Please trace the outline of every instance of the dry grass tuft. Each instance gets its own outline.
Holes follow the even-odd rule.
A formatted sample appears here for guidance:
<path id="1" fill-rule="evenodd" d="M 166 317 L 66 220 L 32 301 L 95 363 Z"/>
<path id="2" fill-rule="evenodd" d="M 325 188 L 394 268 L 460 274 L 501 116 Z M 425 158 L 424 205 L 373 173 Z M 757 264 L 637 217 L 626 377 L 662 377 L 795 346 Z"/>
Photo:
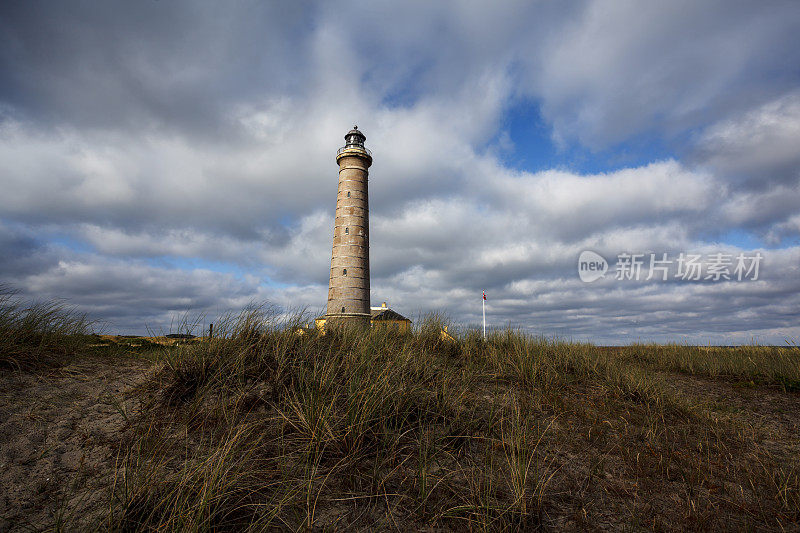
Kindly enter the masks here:
<path id="1" fill-rule="evenodd" d="M 90 325 L 85 316 L 76 312 L 62 302 L 55 301 L 27 304 L 17 296 L 16 292 L 0 284 L 0 368 L 29 369 L 63 365 L 87 346 L 92 339 L 90 335 Z"/>

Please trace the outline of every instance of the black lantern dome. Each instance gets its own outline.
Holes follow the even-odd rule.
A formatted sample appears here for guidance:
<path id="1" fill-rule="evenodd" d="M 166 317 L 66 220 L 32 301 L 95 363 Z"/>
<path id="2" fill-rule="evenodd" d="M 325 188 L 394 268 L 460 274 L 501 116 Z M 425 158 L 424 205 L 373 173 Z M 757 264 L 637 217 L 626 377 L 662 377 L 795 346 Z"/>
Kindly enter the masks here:
<path id="1" fill-rule="evenodd" d="M 357 125 L 345 135 L 346 147 L 354 146 L 364 148 L 364 142 L 366 139 L 366 137 L 361 131 L 359 131 Z"/>

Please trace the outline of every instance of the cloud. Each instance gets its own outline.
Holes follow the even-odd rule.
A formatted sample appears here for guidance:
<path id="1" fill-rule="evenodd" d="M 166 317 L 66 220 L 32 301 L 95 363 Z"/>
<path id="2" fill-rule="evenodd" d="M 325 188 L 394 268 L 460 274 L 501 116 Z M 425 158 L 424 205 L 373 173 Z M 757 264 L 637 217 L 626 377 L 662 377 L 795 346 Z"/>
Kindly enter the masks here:
<path id="1" fill-rule="evenodd" d="M 754 100 L 776 95 L 796 85 L 796 67 L 800 61 L 800 51 L 791 44 L 800 12 L 798 3 L 779 1 L 766 10 L 756 2 L 699 2 L 685 1 L 661 3 L 615 2 L 587 2 L 582 12 L 551 37 L 540 59 L 541 69 L 531 68 L 530 79 L 534 95 L 542 98 L 544 116 L 553 123 L 555 137 L 565 143 L 574 138 L 595 149 L 619 143 L 643 132 L 673 137 L 686 130 L 721 118 Z"/>
<path id="2" fill-rule="evenodd" d="M 45 125 L 73 124 L 80 127 L 116 130 L 153 128 L 216 139 L 228 106 L 243 99 L 250 99 L 266 91 L 284 92 L 302 88 L 303 59 L 308 42 L 299 37 L 312 23 L 302 1 L 283 6 L 252 3 L 235 8 L 211 2 L 179 2 L 142 4 L 74 2 L 60 5 L 28 4 L 4 4 L 0 18 L 1 27 L 0 66 L 6 74 L 0 90 L 0 99 L 27 118 Z"/>
<path id="3" fill-rule="evenodd" d="M 0 223 L 0 265 L 0 272 L 2 276 L 0 284 L 5 284 L 11 279 L 40 272 L 46 269 L 57 261 L 57 257 L 48 252 L 45 245 L 36 236 L 35 232 L 17 227 L 12 227 Z"/>
<path id="4" fill-rule="evenodd" d="M 492 324 L 513 323 L 537 332 L 614 342 L 642 339 L 720 341 L 759 335 L 773 343 L 795 335 L 798 180 L 796 67 L 800 62 L 791 30 L 800 18 L 795 3 L 778 3 L 768 10 L 744 3 L 646 5 L 587 1 L 569 4 L 512 3 L 492 9 L 464 2 L 340 4 L 316 3 L 223 5 L 208 3 L 5 5 L 0 9 L 0 188 L 0 278 L 32 297 L 63 297 L 124 333 L 164 327 L 187 308 L 212 314 L 264 299 L 282 306 L 319 310 L 325 305 L 337 177 L 334 154 L 354 121 L 365 131 L 375 156 L 370 179 L 372 297 L 410 315 L 445 308 L 457 322 L 478 321 L 477 294 L 489 290 Z M 621 252 L 740 251 L 748 248 L 725 240 L 731 232 L 744 232 L 779 250 L 752 244 L 766 255 L 763 283 L 580 283 L 575 270 L 578 253 L 588 248 L 611 258 Z M 505 128 L 508 114 L 521 102 L 533 102 L 561 149 L 605 150 L 613 156 L 637 149 L 637 163 L 606 170 L 509 168 L 492 148 L 501 140 L 510 150 L 517 142 Z M 635 147 L 653 141 L 675 147 L 666 155 Z"/>
<path id="5" fill-rule="evenodd" d="M 206 324 L 231 311 L 236 311 L 251 303 L 267 302 L 290 311 L 317 311 L 320 307 L 309 294 L 319 292 L 320 288 L 300 285 L 282 288 L 263 286 L 259 278 L 249 274 L 242 276 L 200 268 L 188 270 L 137 260 L 108 258 L 97 254 L 77 253 L 52 245 L 49 252 L 59 260 L 35 271 L 13 273 L 5 271 L 4 276 L 11 286 L 20 290 L 23 297 L 34 299 L 59 299 L 85 313 L 96 323 L 96 328 L 111 332 L 142 334 L 147 332 L 164 333 L 179 327 L 182 320 L 203 317 Z"/>
<path id="6" fill-rule="evenodd" d="M 792 186 L 800 182 L 800 151 L 796 150 L 800 143 L 800 91 L 793 91 L 776 99 L 714 124 L 704 131 L 697 143 L 696 158 L 719 174 L 742 181 L 749 186 L 763 188 L 767 186 Z"/>

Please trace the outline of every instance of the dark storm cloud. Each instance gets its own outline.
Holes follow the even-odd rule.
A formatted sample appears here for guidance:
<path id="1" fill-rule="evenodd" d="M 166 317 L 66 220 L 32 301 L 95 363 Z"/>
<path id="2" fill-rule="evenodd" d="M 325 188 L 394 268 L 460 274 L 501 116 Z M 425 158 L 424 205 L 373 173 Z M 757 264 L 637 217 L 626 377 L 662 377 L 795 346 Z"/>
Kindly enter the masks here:
<path id="1" fill-rule="evenodd" d="M 251 99 L 264 93 L 300 90 L 307 42 L 300 38 L 311 26 L 305 2 L 269 3 L 248 1 L 234 6 L 212 2 L 5 2 L 0 10 L 0 70 L 4 73 L 0 91 L 0 99 L 26 118 L 48 126 L 63 124 L 116 130 L 157 127 L 187 135 L 206 134 L 220 141 L 219 132 L 231 126 L 225 121 L 226 106 L 242 99 Z"/>
<path id="2" fill-rule="evenodd" d="M 47 269 L 57 262 L 57 257 L 48 251 L 45 244 L 36 238 L 33 232 L 22 229 L 5 226 L 0 220 L 0 264 L 0 281 L 32 274 L 38 273 Z"/>

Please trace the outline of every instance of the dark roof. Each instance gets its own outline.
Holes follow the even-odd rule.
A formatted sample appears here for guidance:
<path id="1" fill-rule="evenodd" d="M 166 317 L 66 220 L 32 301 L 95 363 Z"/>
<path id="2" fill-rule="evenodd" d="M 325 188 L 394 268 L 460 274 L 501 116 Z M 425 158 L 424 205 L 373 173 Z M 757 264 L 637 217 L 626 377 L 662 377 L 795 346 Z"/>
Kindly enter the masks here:
<path id="1" fill-rule="evenodd" d="M 345 136 L 346 141 L 348 137 L 352 135 L 355 135 L 361 138 L 362 143 L 366 140 L 366 136 L 359 130 L 357 126 L 354 126 L 352 130 L 350 130 Z"/>
<path id="2" fill-rule="evenodd" d="M 411 322 L 411 320 L 388 308 L 377 308 L 370 310 L 371 319 L 384 320 L 406 320 Z M 320 315 L 314 320 L 325 320 L 328 318 L 327 315 Z"/>
<path id="3" fill-rule="evenodd" d="M 371 309 L 370 313 L 373 320 L 390 320 L 409 321 L 411 320 L 388 308 L 378 308 L 376 309 Z"/>

